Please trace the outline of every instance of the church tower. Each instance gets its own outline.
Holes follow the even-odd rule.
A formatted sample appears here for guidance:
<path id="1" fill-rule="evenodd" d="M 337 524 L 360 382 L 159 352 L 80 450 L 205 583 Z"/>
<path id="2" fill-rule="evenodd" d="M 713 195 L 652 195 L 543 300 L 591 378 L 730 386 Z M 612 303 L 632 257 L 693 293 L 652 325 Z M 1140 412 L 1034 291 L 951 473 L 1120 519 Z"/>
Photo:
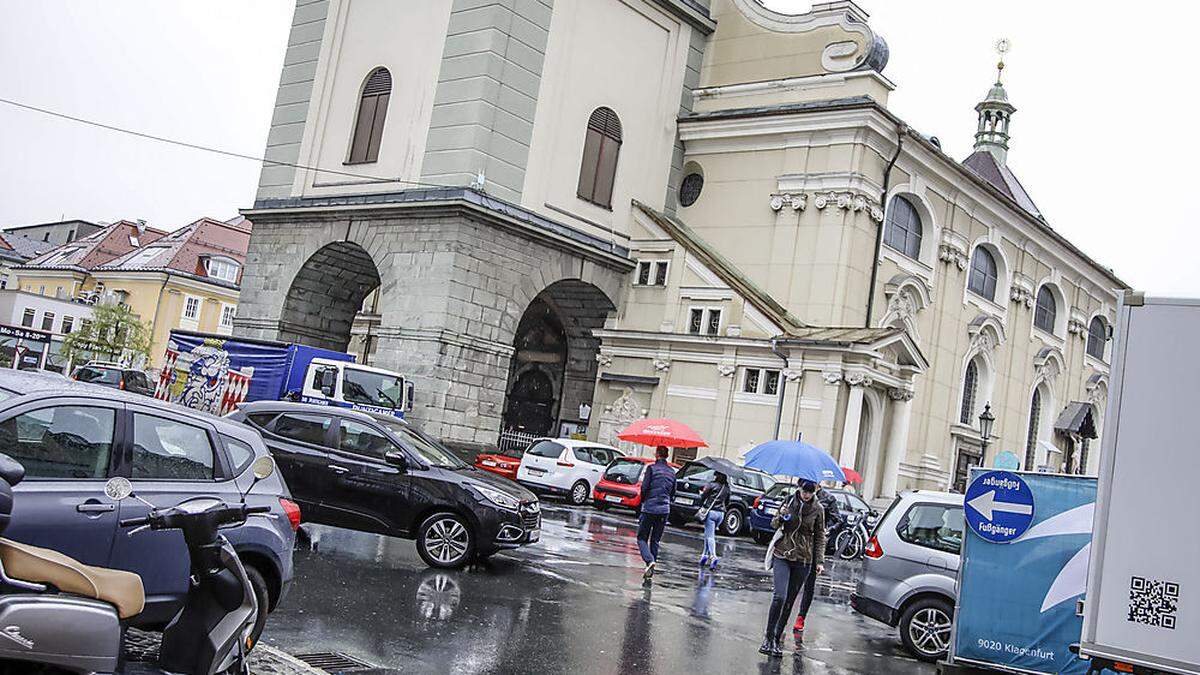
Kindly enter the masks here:
<path id="1" fill-rule="evenodd" d="M 1008 40 L 1002 39 L 997 43 L 996 48 L 1001 58 L 997 66 L 998 72 L 996 82 L 989 91 L 985 99 L 976 106 L 978 117 L 978 125 L 974 147 L 975 151 L 985 150 L 991 153 L 1000 165 L 1006 164 L 1010 136 L 1009 129 L 1012 116 L 1016 109 L 1008 100 L 1007 93 L 1002 83 L 1002 76 L 1005 65 L 1003 59 L 1010 46 Z"/>

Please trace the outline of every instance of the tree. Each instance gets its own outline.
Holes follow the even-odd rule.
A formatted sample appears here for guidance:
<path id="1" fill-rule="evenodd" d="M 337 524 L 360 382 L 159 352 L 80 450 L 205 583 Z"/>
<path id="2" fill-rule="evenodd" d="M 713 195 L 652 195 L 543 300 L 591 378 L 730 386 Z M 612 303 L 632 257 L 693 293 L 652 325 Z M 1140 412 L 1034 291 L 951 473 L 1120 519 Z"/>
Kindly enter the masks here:
<path id="1" fill-rule="evenodd" d="M 63 341 L 62 355 L 72 362 L 82 362 L 95 358 L 138 365 L 148 359 L 151 345 L 151 330 L 149 324 L 141 322 L 128 306 L 117 303 L 96 305 L 91 319 L 83 321 L 79 329 L 67 335 Z"/>

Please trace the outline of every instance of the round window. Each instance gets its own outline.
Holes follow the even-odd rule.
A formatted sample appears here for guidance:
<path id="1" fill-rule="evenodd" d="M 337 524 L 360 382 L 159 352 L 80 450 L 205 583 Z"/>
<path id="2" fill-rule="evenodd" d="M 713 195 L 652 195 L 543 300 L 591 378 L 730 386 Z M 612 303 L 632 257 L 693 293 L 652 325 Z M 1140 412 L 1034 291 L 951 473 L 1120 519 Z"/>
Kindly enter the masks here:
<path id="1" fill-rule="evenodd" d="M 680 188 L 679 199 L 680 203 L 684 208 L 693 205 L 698 199 L 703 188 L 704 180 L 703 176 L 698 173 L 691 173 L 684 177 Z"/>

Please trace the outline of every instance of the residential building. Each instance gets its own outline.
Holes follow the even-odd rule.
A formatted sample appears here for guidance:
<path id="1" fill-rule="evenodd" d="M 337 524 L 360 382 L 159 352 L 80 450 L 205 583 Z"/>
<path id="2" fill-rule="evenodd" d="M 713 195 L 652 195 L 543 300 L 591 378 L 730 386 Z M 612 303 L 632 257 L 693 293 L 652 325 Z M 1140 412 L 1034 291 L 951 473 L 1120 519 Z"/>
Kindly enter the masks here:
<path id="1" fill-rule="evenodd" d="M 61 221 L 5 227 L 4 233 L 19 235 L 54 246 L 66 244 L 84 238 L 105 228 L 105 225 L 77 219 Z"/>
<path id="2" fill-rule="evenodd" d="M 6 233 L 0 233 L 0 290 L 7 289 L 15 280 L 14 267 L 21 265 L 30 260 L 55 247 L 55 245 L 28 238 L 20 234 Z"/>
<path id="3" fill-rule="evenodd" d="M 977 108 L 976 151 L 961 163 L 888 109 L 887 46 L 855 1 L 817 2 L 804 14 L 782 15 L 753 0 L 546 0 L 514 5 L 457 0 L 404 3 L 303 0 L 297 5 L 268 144 L 253 217 L 239 334 L 340 348 L 363 343 L 374 363 L 410 374 L 423 394 L 412 416 L 452 444 L 478 448 L 494 445 L 500 433 L 555 434 L 581 430 L 606 443 L 638 416 L 664 416 L 686 421 L 710 441 L 706 452 L 736 459 L 759 441 L 803 436 L 864 475 L 863 495 L 882 500 L 907 487 L 960 488 L 969 465 L 1010 460 L 1032 470 L 1095 467 L 1086 442 L 1100 426 L 1108 374 L 1107 332 L 1123 282 L 1053 229 L 1006 163 L 1015 110 L 999 77 Z M 985 457 L 977 419 L 987 405 L 998 420 Z"/>
<path id="4" fill-rule="evenodd" d="M 34 258 L 15 270 L 20 288 L 25 291 L 62 298 L 97 297 L 105 292 L 103 286 L 97 286 L 90 273 L 93 268 L 116 259 L 165 235 L 163 231 L 147 227 L 143 224 L 121 220 L 68 244 L 64 244 Z"/>
<path id="5" fill-rule="evenodd" d="M 0 367 L 11 367 L 16 347 L 27 342 L 30 335 L 37 337 L 32 342 L 46 351 L 43 369 L 64 373 L 69 365 L 61 355 L 62 342 L 65 336 L 83 327 L 92 318 L 93 304 L 77 299 L 68 299 L 42 295 L 17 289 L 0 290 L 0 325 L 35 332 L 28 334 L 20 331 L 0 332 Z"/>

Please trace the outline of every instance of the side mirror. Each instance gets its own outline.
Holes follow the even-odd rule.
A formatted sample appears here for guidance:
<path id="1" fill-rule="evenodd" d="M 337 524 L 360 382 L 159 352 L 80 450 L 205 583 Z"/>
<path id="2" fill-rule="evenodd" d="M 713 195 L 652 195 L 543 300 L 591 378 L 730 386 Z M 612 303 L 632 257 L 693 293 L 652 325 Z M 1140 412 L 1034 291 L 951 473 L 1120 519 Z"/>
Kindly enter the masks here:
<path id="1" fill-rule="evenodd" d="M 320 389 L 323 395 L 333 397 L 336 386 L 337 373 L 336 369 L 330 368 L 325 368 L 320 375 Z"/>
<path id="2" fill-rule="evenodd" d="M 117 502 L 124 500 L 132 495 L 133 489 L 131 482 L 127 478 L 121 477 L 113 477 L 106 482 L 104 490 L 106 496 L 110 499 Z"/>
<path id="3" fill-rule="evenodd" d="M 407 471 L 409 466 L 407 456 L 402 452 L 394 450 L 393 451 L 389 451 L 384 454 L 384 459 L 386 463 L 399 469 L 402 473 Z"/>
<path id="4" fill-rule="evenodd" d="M 256 459 L 252 465 L 252 471 L 256 481 L 261 481 L 271 476 L 275 472 L 276 466 L 273 458 L 267 456 L 263 456 Z"/>

